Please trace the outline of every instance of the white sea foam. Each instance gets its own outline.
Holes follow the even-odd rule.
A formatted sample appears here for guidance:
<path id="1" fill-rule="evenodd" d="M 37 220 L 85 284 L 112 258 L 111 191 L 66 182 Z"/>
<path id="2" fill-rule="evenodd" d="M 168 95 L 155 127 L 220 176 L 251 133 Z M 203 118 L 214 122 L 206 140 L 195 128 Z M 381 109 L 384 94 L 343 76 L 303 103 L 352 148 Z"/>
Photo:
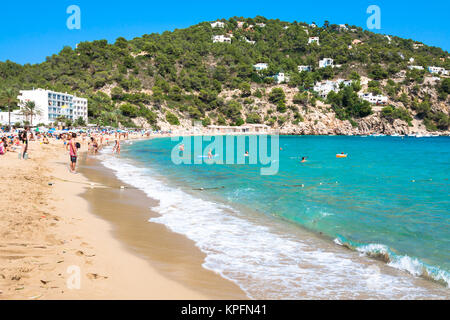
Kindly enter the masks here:
<path id="1" fill-rule="evenodd" d="M 281 234 L 275 231 L 269 226 L 258 224 L 258 220 L 252 219 L 228 206 L 196 197 L 176 187 L 172 187 L 156 177 L 150 169 L 136 166 L 131 160 L 112 158 L 106 155 L 101 155 L 103 164 L 114 171 L 119 179 L 143 191 L 150 197 L 160 201 L 159 206 L 154 209 L 162 216 L 149 220 L 154 223 L 164 224 L 173 231 L 184 235 L 195 242 L 199 249 L 206 254 L 203 266 L 238 284 L 250 298 L 263 299 L 320 299 L 363 298 L 408 299 L 442 297 L 432 293 L 428 289 L 416 286 L 412 277 L 377 274 L 375 279 L 373 271 L 357 261 L 351 254 L 340 250 L 326 251 L 315 246 L 310 239 L 302 240 L 292 234 Z"/>
<path id="2" fill-rule="evenodd" d="M 450 277 L 449 273 L 436 267 L 426 265 L 421 261 L 419 259 L 410 257 L 406 255 L 397 255 L 388 248 L 388 246 L 381 244 L 365 244 L 367 245 L 356 246 L 354 249 L 364 255 L 375 257 L 383 257 L 389 266 L 409 273 L 415 276 L 423 276 L 440 282 L 444 284 L 448 287 L 450 287 Z M 346 244 L 337 238 L 333 241 L 339 245 L 344 245 Z"/>

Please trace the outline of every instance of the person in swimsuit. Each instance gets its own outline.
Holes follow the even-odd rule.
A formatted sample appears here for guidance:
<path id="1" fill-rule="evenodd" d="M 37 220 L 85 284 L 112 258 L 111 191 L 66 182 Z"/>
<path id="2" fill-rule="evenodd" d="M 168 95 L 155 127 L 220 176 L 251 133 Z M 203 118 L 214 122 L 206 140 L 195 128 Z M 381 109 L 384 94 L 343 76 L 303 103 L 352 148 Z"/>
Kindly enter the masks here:
<path id="1" fill-rule="evenodd" d="M 302 157 L 301 163 L 303 163 L 307 162 L 306 157 Z"/>
<path id="2" fill-rule="evenodd" d="M 208 159 L 212 159 L 213 157 L 211 148 L 208 153 Z"/>
<path id="3" fill-rule="evenodd" d="M 22 155 L 21 159 L 25 159 L 29 156 L 27 156 L 28 148 L 28 141 L 29 143 L 28 137 L 28 133 L 29 127 L 26 127 L 25 131 L 23 131 L 20 135 L 20 139 L 22 143 Z"/>
<path id="4" fill-rule="evenodd" d="M 92 139 L 92 142 L 93 154 L 96 155 L 98 151 L 98 144 L 95 138 L 94 137 L 90 138 Z"/>
<path id="5" fill-rule="evenodd" d="M 76 173 L 77 152 L 77 148 L 75 144 L 75 140 L 77 136 L 76 133 L 73 133 L 72 136 L 69 136 L 69 140 L 67 146 L 68 150 L 69 148 L 70 158 L 70 169 L 71 173 Z"/>
<path id="6" fill-rule="evenodd" d="M 114 153 L 120 154 L 120 142 L 117 140 L 115 140 L 115 146 L 113 148 L 113 153 L 116 152 Z"/>
<path id="7" fill-rule="evenodd" d="M 2 138 L 2 140 L 0 140 L 0 155 L 4 155 L 6 153 L 6 149 L 5 142 L 3 142 L 7 139 L 6 138 Z"/>

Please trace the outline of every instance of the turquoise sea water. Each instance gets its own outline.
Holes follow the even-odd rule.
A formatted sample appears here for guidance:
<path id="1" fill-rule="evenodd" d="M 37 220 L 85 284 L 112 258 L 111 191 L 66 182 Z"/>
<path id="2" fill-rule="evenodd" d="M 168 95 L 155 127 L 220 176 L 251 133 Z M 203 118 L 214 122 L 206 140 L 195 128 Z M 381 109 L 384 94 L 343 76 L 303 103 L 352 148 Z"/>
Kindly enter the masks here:
<path id="1" fill-rule="evenodd" d="M 370 137 L 281 136 L 279 140 L 279 172 L 275 175 L 264 176 L 260 174 L 260 165 L 221 165 L 217 164 L 175 165 L 171 158 L 172 149 L 179 143 L 168 138 L 137 142 L 124 146 L 119 165 L 109 157 L 104 159 L 105 165 L 115 170 L 119 178 L 140 188 L 161 202 L 159 209 L 162 218 L 152 221 L 163 223 L 176 232 L 187 234 L 208 256 L 205 266 L 238 283 L 251 297 L 298 298 L 296 292 L 285 289 L 301 279 L 331 292 L 316 296 L 320 298 L 347 297 L 365 297 L 360 291 L 373 292 L 374 296 L 386 298 L 421 298 L 433 295 L 415 283 L 417 275 L 438 282 L 443 291 L 436 295 L 441 297 L 448 290 L 450 265 L 450 181 L 450 138 Z M 375 281 L 389 283 L 391 288 L 367 286 L 373 278 L 372 269 L 368 269 L 365 260 L 370 264 L 371 257 L 381 259 L 391 268 L 401 271 L 400 276 L 390 274 Z M 292 226 L 325 236 L 315 243 L 308 237 L 301 238 L 291 231 Z M 334 285 L 347 282 L 343 274 L 347 273 L 356 284 L 349 284 L 348 290 L 330 289 Z M 268 295 L 262 292 L 268 280 L 274 288 Z M 345 250 L 332 249 L 344 245 L 351 249 L 347 257 Z M 349 158 L 337 159 L 336 153 L 347 153 Z M 305 163 L 299 163 L 303 155 L 309 160 Z M 220 155 L 225 155 L 225 150 L 213 151 Z M 353 256 L 364 260 L 356 261 Z M 315 270 L 311 276 L 308 270 Z"/>

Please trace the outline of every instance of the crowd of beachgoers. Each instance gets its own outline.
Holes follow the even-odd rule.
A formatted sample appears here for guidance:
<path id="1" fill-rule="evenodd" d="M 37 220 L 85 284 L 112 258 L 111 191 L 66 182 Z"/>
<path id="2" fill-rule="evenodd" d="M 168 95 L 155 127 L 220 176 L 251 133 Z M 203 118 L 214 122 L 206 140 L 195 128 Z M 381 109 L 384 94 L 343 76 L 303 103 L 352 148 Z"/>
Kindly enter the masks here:
<path id="1" fill-rule="evenodd" d="M 106 145 L 114 143 L 112 152 L 120 155 L 120 146 L 121 142 L 129 139 L 148 138 L 153 135 L 168 134 L 164 132 L 145 130 L 138 130 L 134 129 L 128 130 L 123 130 L 106 128 L 70 129 L 59 130 L 55 129 L 48 129 L 43 127 L 37 128 L 26 127 L 24 128 L 8 130 L 0 127 L 0 158 L 7 153 L 17 153 L 18 159 L 25 160 L 29 159 L 29 144 L 34 143 L 37 145 L 46 145 L 56 143 L 61 143 L 65 151 L 69 153 L 70 157 L 70 171 L 75 174 L 78 154 L 81 148 L 85 149 L 90 154 L 95 155 Z"/>

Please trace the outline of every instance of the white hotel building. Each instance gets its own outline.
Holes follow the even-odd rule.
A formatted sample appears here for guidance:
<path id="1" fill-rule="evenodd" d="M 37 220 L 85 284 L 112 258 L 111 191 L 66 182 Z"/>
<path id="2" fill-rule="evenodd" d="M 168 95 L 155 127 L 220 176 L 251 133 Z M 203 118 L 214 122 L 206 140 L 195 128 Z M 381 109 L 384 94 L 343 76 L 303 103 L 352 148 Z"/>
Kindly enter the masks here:
<path id="1" fill-rule="evenodd" d="M 87 124 L 88 120 L 88 101 L 84 98 L 80 98 L 70 94 L 66 93 L 55 92 L 50 90 L 38 89 L 32 90 L 24 90 L 20 91 L 20 95 L 17 97 L 19 101 L 19 105 L 22 109 L 26 102 L 31 101 L 35 102 L 36 108 L 39 112 L 33 118 L 33 124 L 40 124 L 38 123 L 48 124 L 56 122 L 58 117 L 63 116 L 73 121 L 75 121 L 81 117 Z M 11 120 L 12 123 L 17 122 L 22 122 L 27 119 L 23 116 L 22 116 L 20 111 L 14 111 L 11 116 L 13 120 L 13 113 L 15 121 Z M 1 121 L 5 124 L 5 118 Z M 18 121 L 20 119 L 23 121 Z"/>

